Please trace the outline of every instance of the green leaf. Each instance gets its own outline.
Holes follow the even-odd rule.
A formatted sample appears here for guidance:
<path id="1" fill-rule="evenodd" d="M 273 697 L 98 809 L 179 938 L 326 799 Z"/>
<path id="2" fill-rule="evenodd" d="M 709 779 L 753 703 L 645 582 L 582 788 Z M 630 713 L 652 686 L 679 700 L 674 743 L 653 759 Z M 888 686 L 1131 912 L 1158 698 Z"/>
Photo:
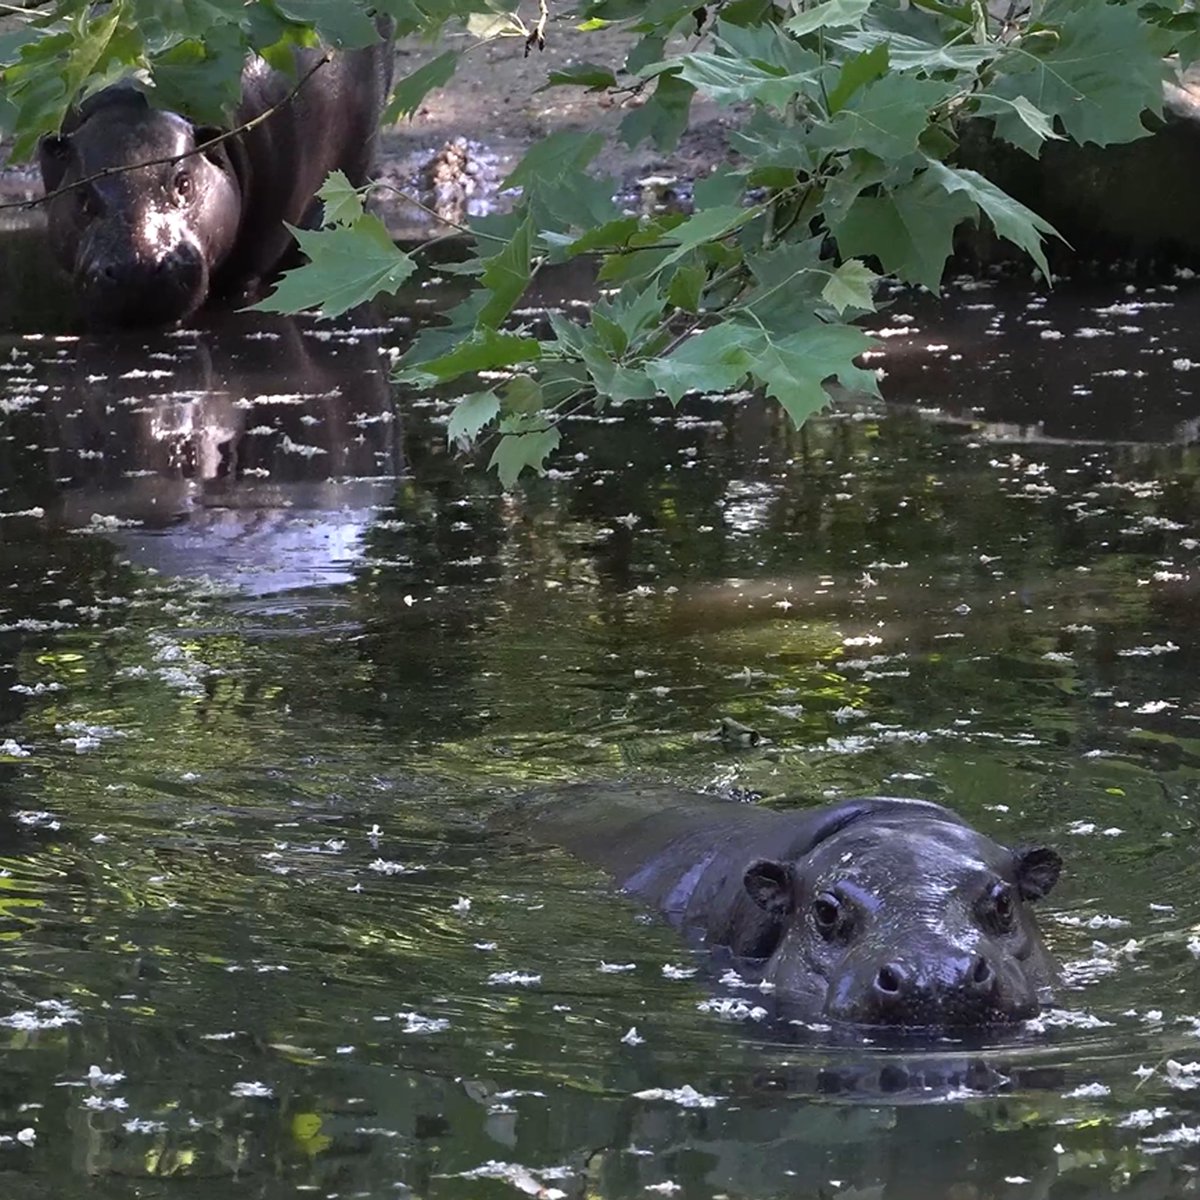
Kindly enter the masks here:
<path id="1" fill-rule="evenodd" d="M 990 219 L 997 233 L 1027 252 L 1035 261 L 1045 278 L 1050 279 L 1050 271 L 1043 251 L 1041 233 L 1061 237 L 1050 224 L 981 175 L 971 170 L 951 168 L 932 160 L 928 169 L 934 180 L 950 193 L 963 193 L 973 201 Z"/>
<path id="2" fill-rule="evenodd" d="M 17 134 L 11 157 L 18 161 L 28 157 L 42 135 L 57 132 L 68 110 L 91 75 L 103 69 L 117 35 L 122 9 L 114 4 L 105 9 L 95 9 L 80 17 L 71 33 L 52 33 L 23 46 L 18 64 L 4 73 L 5 97 L 14 105 Z"/>
<path id="3" fill-rule="evenodd" d="M 354 224 L 363 214 L 363 205 L 357 189 L 353 187 L 345 174 L 340 170 L 335 170 L 328 175 L 317 194 L 323 203 L 323 224 L 348 226 Z"/>
<path id="4" fill-rule="evenodd" d="M 237 105 L 241 95 L 241 78 L 245 52 L 240 33 L 236 28 L 226 25 L 209 32 L 203 41 L 191 40 L 176 44 L 155 59 L 153 102 L 162 107 L 183 113 L 196 121 L 221 125 Z"/>
<path id="5" fill-rule="evenodd" d="M 518 228 L 506 246 L 496 255 L 483 261 L 484 267 L 479 280 L 491 293 L 479 314 L 478 323 L 483 326 L 497 327 L 509 314 L 532 280 L 531 251 L 531 229 L 528 217 Z"/>
<path id="6" fill-rule="evenodd" d="M 784 28 L 796 36 L 801 37 L 821 29 L 859 27 L 870 8 L 872 0 L 828 0 L 793 17 L 784 23 Z"/>
<path id="7" fill-rule="evenodd" d="M 946 193 L 927 170 L 900 186 L 875 196 L 858 196 L 850 206 L 844 218 L 833 230 L 842 257 L 876 257 L 887 271 L 897 274 L 905 281 L 919 283 L 935 291 L 939 288 L 945 262 L 951 251 L 954 229 L 961 220 L 976 215 L 977 208 L 964 193 Z"/>
<path id="8" fill-rule="evenodd" d="M 696 88 L 677 74 L 663 74 L 658 77 L 654 93 L 645 104 L 629 113 L 621 122 L 619 131 L 620 141 L 632 148 L 649 138 L 657 149 L 663 152 L 673 150 L 687 126 L 690 107 Z"/>
<path id="9" fill-rule="evenodd" d="M 667 265 L 680 259 L 686 254 L 709 240 L 722 238 L 734 231 L 755 215 L 754 210 L 731 206 L 720 206 L 698 212 L 675 227 L 668 236 L 677 244 L 663 259 L 661 265 Z"/>
<path id="10" fill-rule="evenodd" d="M 642 38 L 632 49 L 626 57 L 624 67 L 625 71 L 632 75 L 638 75 L 647 67 L 662 60 L 665 44 L 665 38 L 654 35 Z"/>
<path id="11" fill-rule="evenodd" d="M 617 81 L 612 71 L 608 68 L 589 63 L 581 63 L 550 72 L 546 83 L 536 90 L 535 94 L 556 86 L 584 86 L 590 91 L 601 91 L 616 87 Z"/>
<path id="12" fill-rule="evenodd" d="M 492 39 L 503 37 L 524 37 L 528 34 L 525 27 L 514 15 L 507 13 L 477 12 L 468 14 L 466 25 L 468 33 L 477 40 Z"/>
<path id="13" fill-rule="evenodd" d="M 447 426 L 447 439 L 449 443 L 473 443 L 484 428 L 499 416 L 500 404 L 494 390 L 473 393 L 461 398 L 456 404 Z"/>
<path id="14" fill-rule="evenodd" d="M 668 355 L 646 361 L 645 373 L 676 406 L 688 392 L 723 392 L 738 386 L 745 378 L 750 364 L 746 346 L 753 343 L 761 336 L 757 331 L 730 322 L 713 326 L 685 340 Z"/>
<path id="15" fill-rule="evenodd" d="M 639 229 L 640 221 L 636 216 L 621 217 L 589 230 L 579 237 L 570 242 L 568 249 L 572 256 L 599 250 L 625 246 L 633 234 Z"/>
<path id="16" fill-rule="evenodd" d="M 808 126 L 780 116 L 760 107 L 739 129 L 729 131 L 727 138 L 730 147 L 745 156 L 753 165 L 754 180 L 757 184 L 767 168 L 781 168 L 789 173 L 788 183 L 794 182 L 795 171 L 811 174 L 819 169 L 823 155 L 821 148 L 815 143 L 812 130 Z"/>
<path id="17" fill-rule="evenodd" d="M 363 214 L 351 225 L 339 225 L 315 231 L 292 230 L 309 262 L 301 267 L 285 273 L 269 296 L 250 307 L 255 310 L 293 313 L 316 307 L 326 317 L 336 316 L 385 292 L 396 292 L 416 268 L 414 260 L 394 245 L 384 224 L 372 214 Z"/>
<path id="18" fill-rule="evenodd" d="M 850 58 L 841 68 L 836 85 L 829 91 L 828 110 L 831 115 L 840 111 L 859 90 L 885 75 L 889 67 L 889 51 L 886 43 L 881 43 L 871 49 Z"/>
<path id="19" fill-rule="evenodd" d="M 694 204 L 697 209 L 706 209 L 734 205 L 740 202 L 745 190 L 747 181 L 747 172 L 726 168 L 719 168 L 696 182 L 694 188 Z"/>
<path id="20" fill-rule="evenodd" d="M 522 413 L 532 414 L 540 411 L 544 406 L 543 391 L 539 383 L 528 375 L 518 375 L 506 383 L 502 389 L 501 410 L 506 416 Z"/>
<path id="21" fill-rule="evenodd" d="M 873 287 L 880 277 L 857 259 L 850 259 L 835 268 L 822 292 L 822 298 L 840 314 L 851 308 L 867 311 L 874 311 Z"/>
<path id="22" fill-rule="evenodd" d="M 828 39 L 842 49 L 854 52 L 869 51 L 883 42 L 888 46 L 891 69 L 902 72 L 919 72 L 927 75 L 971 72 L 999 57 L 1006 49 L 998 42 L 983 43 L 961 42 L 946 44 L 934 42 L 886 29 L 871 29 L 833 35 Z"/>
<path id="23" fill-rule="evenodd" d="M 715 31 L 714 41 L 718 48 L 730 58 L 750 61 L 781 76 L 806 75 L 821 61 L 813 52 L 785 33 L 772 21 L 761 21 L 746 25 L 731 24 L 725 20 L 724 11 Z"/>
<path id="24" fill-rule="evenodd" d="M 1067 134 L 1080 143 L 1093 142 L 1101 146 L 1135 140 L 1148 134 L 1140 118 L 1145 111 L 1161 115 L 1163 64 L 1135 7 L 1129 5 L 1092 2 L 1083 11 L 1063 13 L 1062 24 L 1021 40 L 1022 55 L 1006 59 L 1007 72 L 1000 74 L 984 94 L 1014 101 L 1021 97 L 1050 118 L 1060 120 Z M 999 135 L 1027 150 L 1041 140 L 1033 135 L 1022 112 L 1000 113 L 993 116 Z"/>
<path id="25" fill-rule="evenodd" d="M 747 262 L 758 285 L 744 299 L 742 306 L 754 315 L 755 321 L 771 330 L 782 332 L 812 321 L 814 308 L 819 304 L 821 291 L 828 278 L 828 264 L 822 262 L 822 238 L 818 237 L 801 242 L 779 243 L 760 253 L 748 256 Z"/>
<path id="26" fill-rule="evenodd" d="M 983 94 L 978 99 L 976 111 L 980 117 L 994 117 L 998 115 L 1014 116 L 1019 124 L 1005 122 L 1006 138 L 1037 158 L 1043 142 L 1051 139 L 1064 140 L 1065 135 L 1055 130 L 1048 115 L 1037 108 L 1024 96 L 1017 95 L 1012 100 L 992 94 Z M 1023 125 L 1028 132 L 1022 131 L 1019 142 L 1013 139 L 1014 132 Z"/>
<path id="27" fill-rule="evenodd" d="M 479 329 L 470 339 L 457 338 L 453 348 L 438 357 L 421 361 L 411 360 L 406 354 L 403 367 L 396 377 L 398 382 L 424 384 L 450 381 L 462 375 L 506 368 L 517 364 L 538 361 L 542 352 L 541 344 L 537 339 L 514 334 L 501 333 L 489 328 Z"/>
<path id="28" fill-rule="evenodd" d="M 340 3 L 331 3 L 327 0 L 275 0 L 276 7 L 289 20 L 314 26 L 326 44 L 339 48 L 352 49 L 371 45 L 381 40 L 374 18 L 357 5 L 344 0 Z"/>
<path id="29" fill-rule="evenodd" d="M 534 143 L 510 174 L 501 183 L 501 189 L 536 187 L 561 178 L 567 174 L 582 171 L 603 147 L 604 137 L 599 132 L 582 136 L 575 130 L 563 130 Z"/>
<path id="30" fill-rule="evenodd" d="M 607 314 L 621 330 L 627 344 L 635 344 L 646 329 L 659 325 L 665 303 L 658 293 L 657 283 L 652 282 L 643 288 L 625 287 L 612 301 L 599 301 L 592 311 Z"/>
<path id="31" fill-rule="evenodd" d="M 545 460 L 560 444 L 560 435 L 557 427 L 550 426 L 528 432 L 507 432 L 502 435 L 489 462 L 489 469 L 496 469 L 503 488 L 508 489 L 514 486 L 523 470 L 529 466 L 540 475 L 545 475 Z"/>
<path id="32" fill-rule="evenodd" d="M 671 304 L 688 313 L 698 313 L 708 273 L 702 265 L 696 264 L 679 266 L 672 276 L 668 286 L 667 297 Z"/>
<path id="33" fill-rule="evenodd" d="M 829 399 L 823 383 L 830 378 L 837 378 L 846 388 L 878 393 L 874 374 L 855 366 L 853 359 L 875 343 L 861 330 L 849 325 L 825 325 L 811 327 L 779 340 L 764 339 L 747 354 L 751 373 L 763 384 L 768 394 L 779 401 L 797 426 L 826 405 Z"/>
<path id="34" fill-rule="evenodd" d="M 458 60 L 458 52 L 447 51 L 403 78 L 396 85 L 382 119 L 385 124 L 392 123 L 403 117 L 410 117 L 415 114 L 429 93 L 444 86 L 454 75 Z"/>
<path id="35" fill-rule="evenodd" d="M 854 95 L 849 106 L 836 113 L 827 125 L 815 128 L 811 136 L 813 144 L 827 150 L 846 150 L 863 149 L 883 159 L 899 159 L 916 150 L 919 137 L 928 124 L 930 111 L 955 91 L 954 85 L 939 81 L 918 79 L 908 75 L 893 73 L 868 85 Z"/>
<path id="36" fill-rule="evenodd" d="M 703 94 L 722 106 L 754 100 L 782 112 L 788 108 L 797 93 L 815 85 L 820 59 L 811 54 L 811 71 L 794 74 L 788 73 L 779 68 L 770 69 L 750 60 L 725 54 L 692 53 L 679 60 L 679 77 L 692 85 Z"/>

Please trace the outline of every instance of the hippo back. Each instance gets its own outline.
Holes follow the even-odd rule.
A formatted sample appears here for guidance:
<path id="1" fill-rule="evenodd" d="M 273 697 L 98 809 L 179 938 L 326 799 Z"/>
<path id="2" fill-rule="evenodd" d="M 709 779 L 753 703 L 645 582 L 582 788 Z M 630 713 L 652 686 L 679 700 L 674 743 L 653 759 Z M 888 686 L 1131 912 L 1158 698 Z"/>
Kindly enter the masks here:
<path id="1" fill-rule="evenodd" d="M 961 819 L 942 806 L 926 801 L 880 797 L 860 798 L 814 809 L 773 810 L 758 805 L 684 792 L 670 787 L 581 784 L 537 793 L 519 802 L 518 827 L 566 849 L 610 873 L 623 890 L 661 911 L 673 926 L 701 936 L 710 945 L 727 947 L 738 957 L 761 958 L 770 955 L 782 934 L 782 922 L 754 902 L 744 886 L 746 866 L 759 859 L 793 860 L 804 856 L 816 845 L 863 818 L 886 812 L 914 812 L 961 825 Z"/>

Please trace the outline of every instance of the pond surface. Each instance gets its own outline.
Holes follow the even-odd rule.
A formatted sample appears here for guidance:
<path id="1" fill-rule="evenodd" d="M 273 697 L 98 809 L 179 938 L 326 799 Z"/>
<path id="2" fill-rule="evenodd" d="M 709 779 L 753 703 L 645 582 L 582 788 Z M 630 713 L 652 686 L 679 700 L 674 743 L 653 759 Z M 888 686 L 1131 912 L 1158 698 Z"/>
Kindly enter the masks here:
<path id="1" fill-rule="evenodd" d="M 1200 504 L 1198 287 L 1063 289 L 1051 297 L 977 284 L 952 289 L 944 306 L 898 294 L 880 341 L 892 407 L 848 402 L 796 434 L 773 408 L 727 400 L 578 419 L 552 474 L 509 496 L 446 450 L 444 400 L 391 390 L 381 352 L 404 347 L 421 306 L 354 327 L 240 318 L 147 338 L 5 335 L 0 350 L 0 1034 L 0 1196 L 31 1197 L 606 1197 L 763 1198 L 1182 1197 L 1200 1189 L 1200 739 Z M 567 855 L 504 837 L 492 820 L 507 798 L 539 783 L 624 778 L 702 788 L 783 806 L 876 791 L 945 801 L 1002 841 L 1052 841 L 1068 865 L 1041 918 L 1067 977 L 1054 1006 L 1013 1041 L 923 1053 L 789 1041 L 708 1001 L 755 994 L 710 980 L 676 936 Z M 713 736 L 728 717 L 768 739 L 747 750 Z"/>

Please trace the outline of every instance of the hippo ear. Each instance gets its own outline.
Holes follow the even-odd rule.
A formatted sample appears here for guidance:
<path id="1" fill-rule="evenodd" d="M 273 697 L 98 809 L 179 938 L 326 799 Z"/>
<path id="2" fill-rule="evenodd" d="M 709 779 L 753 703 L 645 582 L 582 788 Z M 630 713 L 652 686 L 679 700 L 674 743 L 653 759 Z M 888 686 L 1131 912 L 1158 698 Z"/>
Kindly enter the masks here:
<path id="1" fill-rule="evenodd" d="M 1062 867 L 1062 859 L 1056 851 L 1047 847 L 1019 847 L 1014 853 L 1015 874 L 1020 894 L 1026 900 L 1038 900 L 1048 894 L 1056 884 Z"/>
<path id="2" fill-rule="evenodd" d="M 63 135 L 49 135 L 42 138 L 39 143 L 39 164 L 43 179 L 45 190 L 50 191 L 57 189 L 60 185 L 70 160 L 71 144 L 69 136 Z"/>
<path id="3" fill-rule="evenodd" d="M 227 148 L 228 142 L 224 141 L 216 144 L 203 152 L 203 157 L 225 171 L 231 171 L 231 165 Z M 213 125 L 196 125 L 193 134 L 195 146 L 199 147 L 229 132 L 221 127 Z"/>
<path id="4" fill-rule="evenodd" d="M 744 875 L 744 886 L 754 902 L 771 915 L 779 919 L 786 917 L 794 908 L 794 872 L 789 864 L 773 860 L 758 860 L 748 866 Z"/>

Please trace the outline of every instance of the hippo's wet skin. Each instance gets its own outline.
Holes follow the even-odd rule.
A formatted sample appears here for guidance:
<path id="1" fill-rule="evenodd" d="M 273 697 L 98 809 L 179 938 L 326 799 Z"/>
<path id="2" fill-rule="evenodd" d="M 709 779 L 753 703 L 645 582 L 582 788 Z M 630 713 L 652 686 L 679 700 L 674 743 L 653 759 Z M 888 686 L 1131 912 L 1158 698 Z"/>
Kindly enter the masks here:
<path id="1" fill-rule="evenodd" d="M 1007 848 L 976 831 L 947 809 L 930 802 L 885 798 L 855 799 L 812 810 L 782 812 L 664 789 L 581 786 L 545 794 L 523 806 L 523 825 L 534 836 L 560 845 L 611 872 L 623 889 L 659 909 L 676 927 L 753 965 L 755 975 L 774 985 L 780 1010 L 790 1017 L 892 1027 L 976 1028 L 1010 1024 L 1035 1014 L 1057 971 L 1042 943 L 1029 905 L 1053 888 L 1062 864 L 1057 852 L 1044 847 Z"/>
<path id="2" fill-rule="evenodd" d="M 117 84 L 90 97 L 55 136 L 43 139 L 39 149 L 40 166 L 47 194 L 106 170 L 152 164 L 105 174 L 48 200 L 48 232 L 55 254 L 71 274 L 86 319 L 100 325 L 164 324 L 189 316 L 210 298 L 253 299 L 294 250 L 294 240 L 284 224 L 313 224 L 315 194 L 329 171 L 341 168 L 356 186 L 366 182 L 391 77 L 392 43 L 386 40 L 364 49 L 335 54 L 324 63 L 318 50 L 298 50 L 295 79 L 271 69 L 261 58 L 250 57 L 242 73 L 242 99 L 234 118 L 238 126 L 281 105 L 259 124 L 201 154 L 189 153 L 220 131 L 198 126 L 176 113 L 153 108 L 133 85 Z"/>

